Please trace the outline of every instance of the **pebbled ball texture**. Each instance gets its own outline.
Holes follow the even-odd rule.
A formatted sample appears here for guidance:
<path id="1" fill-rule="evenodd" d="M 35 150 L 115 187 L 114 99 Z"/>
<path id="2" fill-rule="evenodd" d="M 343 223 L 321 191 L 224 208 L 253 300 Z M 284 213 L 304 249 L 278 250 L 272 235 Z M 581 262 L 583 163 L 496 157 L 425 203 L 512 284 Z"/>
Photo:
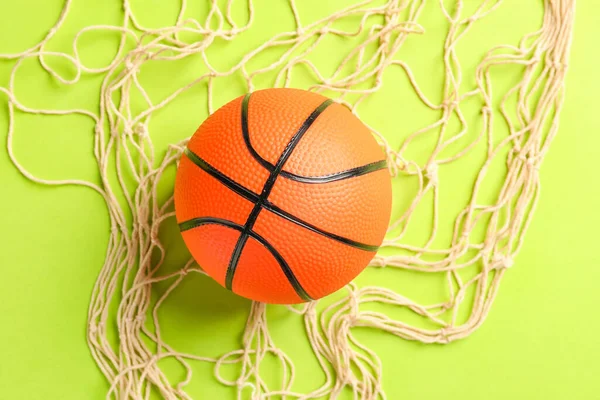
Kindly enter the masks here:
<path id="1" fill-rule="evenodd" d="M 343 287 L 364 269 L 381 243 L 388 226 L 391 208 L 391 181 L 384 162 L 384 155 L 368 129 L 346 108 L 318 94 L 296 89 L 266 89 L 235 99 L 212 114 L 193 135 L 179 164 L 175 186 L 176 215 L 185 243 L 200 266 L 219 283 L 244 297 L 263 302 L 291 304 L 323 297 Z"/>

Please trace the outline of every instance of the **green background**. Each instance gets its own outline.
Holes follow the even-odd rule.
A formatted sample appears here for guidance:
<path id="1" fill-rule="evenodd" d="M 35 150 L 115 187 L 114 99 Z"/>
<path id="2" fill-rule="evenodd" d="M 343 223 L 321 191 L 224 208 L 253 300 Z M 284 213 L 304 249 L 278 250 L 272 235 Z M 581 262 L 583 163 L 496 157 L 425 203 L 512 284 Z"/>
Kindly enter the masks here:
<path id="1" fill-rule="evenodd" d="M 600 122 L 597 109 L 599 88 L 597 42 L 600 37 L 599 8 L 597 1 L 583 0 L 577 3 L 575 35 L 567 81 L 567 93 L 559 132 L 541 169 L 542 191 L 540 204 L 514 267 L 508 272 L 486 323 L 469 338 L 446 346 L 418 344 L 368 330 L 357 332 L 360 339 L 383 358 L 385 387 L 389 399 L 600 399 L 600 323 L 597 318 L 600 299 L 600 256 L 598 245 L 600 190 Z M 103 260 L 109 232 L 108 221 L 101 198 L 89 190 L 71 187 L 49 188 L 30 183 L 17 173 L 5 151 L 0 152 L 0 247 L 0 399 L 103 399 L 108 386 L 89 354 L 85 339 L 86 316 L 91 289 Z M 200 276 L 187 279 L 162 308 L 161 317 L 165 339 L 180 350 L 214 357 L 237 347 L 250 302 L 227 292 L 208 279 Z M 80 117 L 42 117 L 17 115 L 15 148 L 23 164 L 37 175 L 49 178 L 79 178 L 97 180 L 92 160 L 92 122 Z M 0 52 L 20 51 L 36 43 L 56 20 L 62 1 L 53 0 L 20 0 L 0 4 Z M 74 105 L 95 110 L 100 79 L 88 77 L 73 88 L 56 84 L 33 60 L 26 62 L 17 78 L 17 94 L 23 103 L 33 107 L 66 108 Z M 459 54 L 477 60 L 490 43 L 516 42 L 523 33 L 537 28 L 541 20 L 541 1 L 508 1 L 459 48 Z M 299 376 L 295 389 L 307 391 L 321 384 L 322 375 L 303 338 L 300 320 L 275 307 L 269 315 L 275 340 L 297 361 Z M 182 96 L 150 126 L 158 147 L 190 135 L 205 116 L 205 88 L 199 87 Z M 224 65 L 247 48 L 294 24 L 284 2 L 262 0 L 256 2 L 257 21 L 250 34 L 220 50 Z M 90 24 L 119 24 L 122 14 L 118 1 L 75 1 L 68 21 L 48 48 L 68 51 L 74 33 Z M 430 94 L 440 89 L 439 39 L 408 46 L 406 57 Z M 183 61 L 170 69 L 154 64 L 146 72 L 146 82 L 154 82 L 151 93 L 159 98 L 197 74 L 192 61 Z M 188 392 L 195 398 L 233 398 L 234 391 L 213 381 L 212 365 L 196 363 L 194 378 Z M 173 22 L 179 2 L 143 1 L 133 1 L 133 9 L 146 26 L 166 25 Z M 101 65 L 111 58 L 115 39 L 93 34 L 82 48 L 92 65 Z M 394 79 L 404 86 L 396 72 L 386 83 L 381 103 L 373 104 L 363 113 L 374 118 L 388 115 L 396 89 Z M 349 2 L 311 0 L 299 6 L 306 23 Z M 433 38 L 441 39 L 445 33 L 436 2 L 430 1 L 421 19 Z M 422 126 L 427 114 L 407 108 L 393 110 L 395 118 L 403 118 L 407 129 Z M 362 274 L 357 283 L 375 284 L 398 278 L 393 271 L 379 270 Z M 216 106 L 244 90 L 217 83 Z M 7 126 L 6 96 L 0 95 L 0 138 L 5 139 Z M 402 290 L 426 291 L 428 287 L 403 275 Z M 176 235 L 165 239 L 179 260 L 186 258 Z M 0 86 L 6 86 L 12 62 L 0 61 Z M 390 120 L 379 126 L 384 133 L 392 130 L 398 122 Z M 164 365 L 175 378 L 182 372 L 174 366 Z M 328 54 L 322 51 L 320 61 L 327 67 Z M 193 5 L 190 12 L 203 11 Z"/>

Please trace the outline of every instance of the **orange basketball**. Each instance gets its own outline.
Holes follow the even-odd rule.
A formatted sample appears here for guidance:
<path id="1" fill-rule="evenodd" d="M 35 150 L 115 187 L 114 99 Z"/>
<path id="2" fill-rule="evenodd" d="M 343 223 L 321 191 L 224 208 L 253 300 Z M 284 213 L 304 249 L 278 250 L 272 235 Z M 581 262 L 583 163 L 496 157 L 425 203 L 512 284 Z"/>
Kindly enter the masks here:
<path id="1" fill-rule="evenodd" d="M 235 99 L 212 114 L 198 129 L 189 142 L 179 163 L 175 187 L 176 217 L 185 242 L 198 264 L 216 281 L 239 295 L 262 302 L 291 304 L 321 298 L 343 287 L 362 271 L 374 255 L 386 232 L 391 210 L 391 181 L 386 167 L 385 156 L 367 128 L 345 107 L 321 95 L 297 89 L 269 89 L 255 92 Z"/>

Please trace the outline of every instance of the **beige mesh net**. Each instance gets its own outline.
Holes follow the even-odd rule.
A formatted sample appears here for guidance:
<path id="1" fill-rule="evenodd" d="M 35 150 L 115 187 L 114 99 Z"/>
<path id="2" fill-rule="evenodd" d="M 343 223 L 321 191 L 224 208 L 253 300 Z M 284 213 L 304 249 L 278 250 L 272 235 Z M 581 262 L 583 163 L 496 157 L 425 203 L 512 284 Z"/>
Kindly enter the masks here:
<path id="1" fill-rule="evenodd" d="M 445 343 L 468 336 L 481 325 L 489 311 L 503 277 L 521 246 L 539 195 L 539 167 L 557 131 L 574 16 L 574 0 L 544 0 L 542 26 L 515 45 L 490 46 L 476 67 L 474 76 L 464 76 L 456 46 L 475 26 L 504 5 L 502 0 L 434 1 L 448 23 L 445 38 L 440 44 L 444 77 L 440 102 L 427 97 L 401 51 L 407 40 L 428 41 L 427 30 L 419 24 L 426 0 L 361 1 L 306 25 L 294 0 L 288 2 L 297 28 L 279 33 L 244 54 L 231 69 L 215 68 L 206 53 L 218 41 L 233 41 L 252 27 L 256 12 L 252 0 L 210 1 L 208 16 L 202 22 L 186 16 L 186 0 L 182 0 L 177 20 L 170 28 L 146 29 L 136 18 L 128 0 L 123 0 L 124 17 L 121 26 L 96 25 L 83 28 L 74 39 L 71 53 L 45 50 L 68 16 L 72 1 L 66 1 L 59 19 L 38 44 L 18 54 L 0 54 L 0 58 L 16 60 L 8 86 L 0 89 L 8 98 L 9 117 L 8 150 L 11 160 L 25 177 L 43 185 L 76 185 L 89 187 L 105 199 L 111 227 L 109 244 L 91 298 L 87 339 L 94 358 L 111 385 L 107 398 L 148 399 L 153 391 L 168 399 L 190 398 L 185 389 L 192 378 L 191 359 L 215 364 L 215 379 L 236 389 L 239 398 L 265 399 L 275 397 L 303 399 L 333 397 L 348 389 L 359 399 L 386 398 L 382 385 L 382 364 L 377 354 L 358 342 L 351 329 L 360 326 L 388 332 L 400 338 L 428 343 Z M 204 274 L 192 260 L 164 274 L 165 247 L 158 234 L 165 222 L 174 219 L 172 196 L 162 202 L 158 188 L 162 174 L 177 162 L 186 141 L 156 150 L 148 128 L 152 116 L 194 85 L 208 85 L 208 112 L 213 111 L 213 86 L 216 79 L 242 77 L 249 92 L 264 75 L 274 76 L 273 86 L 289 86 L 299 70 L 313 81 L 303 88 L 321 92 L 348 106 L 372 129 L 387 154 L 389 170 L 400 186 L 409 181 L 415 186 L 414 196 L 404 205 L 397 205 L 383 248 L 369 266 L 412 271 L 416 274 L 441 276 L 447 284 L 444 301 L 423 304 L 386 287 L 349 285 L 333 304 L 327 300 L 287 308 L 287 312 L 299 314 L 304 321 L 305 333 L 326 380 L 309 393 L 294 393 L 295 362 L 282 351 L 270 335 L 265 305 L 253 302 L 239 349 L 215 358 L 181 352 L 162 340 L 157 310 L 188 274 Z M 79 114 L 94 121 L 94 155 L 101 178 L 100 184 L 78 180 L 47 180 L 34 176 L 18 161 L 12 147 L 17 112 L 47 115 Z M 15 76 L 24 59 L 36 58 L 47 73 L 63 85 L 77 85 L 85 74 L 102 75 L 98 110 L 73 109 L 59 110 L 29 108 L 14 93 Z M 422 105 L 436 113 L 436 122 L 424 124 L 399 140 L 398 132 L 375 130 L 376 121 L 360 115 L 361 105 L 376 97 L 384 84 L 384 72 L 395 69 L 404 73 Z M 147 63 L 158 60 L 167 63 L 193 56 L 201 56 L 207 72 L 159 101 L 152 100 L 138 75 Z M 477 150 L 482 155 L 475 174 L 465 177 L 471 190 L 456 214 L 443 216 L 447 208 L 440 205 L 441 188 L 452 191 L 452 185 L 444 187 L 444 169 Z M 91 31 L 120 35 L 119 50 L 106 67 L 87 67 L 80 58 L 82 38 Z M 323 48 L 325 38 L 336 36 L 353 43 L 353 48 L 340 47 L 341 62 L 334 70 L 317 66 L 312 55 Z M 521 67 L 508 72 L 514 79 L 509 91 L 493 91 L 492 70 L 504 65 Z M 404 321 L 367 307 L 375 303 L 405 309 L 426 323 Z M 172 358 L 188 371 L 181 382 L 171 382 L 160 368 L 159 360 Z M 262 378 L 260 368 L 267 356 L 276 358 L 283 378 L 277 385 Z M 412 145 L 425 136 L 433 141 L 425 157 L 411 157 Z M 77 74 L 67 78 L 48 61 L 59 58 L 71 64 Z M 479 121 L 473 128 L 462 109 L 466 102 L 479 106 Z M 280 49 L 276 61 L 258 68 L 254 60 L 274 49 Z M 429 226 L 426 239 L 412 240 L 408 233 L 414 224 Z M 221 366 L 238 364 L 236 380 L 222 377 Z M 156 300 L 151 295 L 153 284 L 168 283 L 168 289 Z M 501 179 L 488 171 L 501 164 L 506 171 Z M 507 127 L 508 135 L 494 134 L 499 123 Z M 422 206 L 431 211 L 426 221 L 417 211 Z M 482 196 L 490 185 L 497 188 L 495 196 Z M 117 325 L 118 337 L 112 340 L 109 324 Z M 246 21 L 233 16 L 241 9 Z M 444 230 L 448 241 L 437 240 Z"/>

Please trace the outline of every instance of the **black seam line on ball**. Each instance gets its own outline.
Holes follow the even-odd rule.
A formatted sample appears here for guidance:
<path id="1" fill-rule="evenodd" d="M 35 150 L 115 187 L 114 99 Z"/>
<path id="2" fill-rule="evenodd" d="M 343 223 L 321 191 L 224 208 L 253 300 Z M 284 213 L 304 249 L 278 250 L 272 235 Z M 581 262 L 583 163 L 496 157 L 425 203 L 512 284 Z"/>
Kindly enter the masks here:
<path id="1" fill-rule="evenodd" d="M 305 176 L 296 174 L 286 171 L 281 171 L 280 176 L 294 181 L 313 184 L 326 183 L 350 178 L 362 175 L 385 168 L 387 164 L 386 160 L 382 160 L 336 173 L 320 176 Z M 249 93 L 244 98 L 242 104 L 242 132 L 245 144 L 248 150 L 254 159 L 266 169 L 270 172 L 276 167 L 261 156 L 252 145 L 249 134 L 248 121 L 248 116 L 249 102 L 251 94 Z"/>
<path id="2" fill-rule="evenodd" d="M 275 166 L 260 156 L 256 150 L 255 150 L 250 141 L 248 123 L 248 114 L 249 102 L 251 93 L 245 94 L 242 104 L 242 113 L 241 115 L 242 133 L 247 149 L 255 160 L 270 172 L 275 168 Z"/>
<path id="3" fill-rule="evenodd" d="M 187 148 L 185 148 L 184 153 L 192 162 L 210 175 L 219 181 L 228 188 L 244 198 L 254 203 L 258 201 L 259 195 L 249 190 L 213 167 L 200 157 Z"/>
<path id="4" fill-rule="evenodd" d="M 308 301 L 313 300 L 304 289 L 285 260 L 269 242 L 253 230 L 248 231 L 248 236 L 254 239 L 266 248 L 266 249 L 276 260 L 292 286 L 296 292 L 303 300 Z M 240 232 L 244 232 L 244 226 L 238 224 L 228 220 L 212 217 L 201 217 L 185 221 L 179 224 L 180 230 L 184 231 L 208 224 L 218 225 L 228 227 Z"/>
<path id="5" fill-rule="evenodd" d="M 336 173 L 320 176 L 304 176 L 295 174 L 285 171 L 281 171 L 281 176 L 294 181 L 312 184 L 318 184 L 327 183 L 360 176 L 383 169 L 387 168 L 387 160 L 381 160 L 376 162 L 375 162 Z"/>
<path id="6" fill-rule="evenodd" d="M 367 251 L 377 251 L 378 246 L 371 245 L 352 240 L 323 230 L 308 222 L 304 221 L 269 202 L 265 201 L 263 207 L 285 219 L 298 225 L 336 241 Z M 247 189 L 222 173 L 213 167 L 204 160 L 187 148 L 183 151 L 191 161 L 231 190 L 255 204 L 259 199 L 259 195 Z"/>
<path id="7" fill-rule="evenodd" d="M 179 227 L 181 232 L 193 229 L 200 226 L 209 224 L 222 225 L 239 231 L 243 231 L 243 226 L 228 220 L 223 219 L 214 217 L 198 217 L 179 223 Z"/>
<path id="8" fill-rule="evenodd" d="M 380 246 L 371 245 L 352 240 L 323 230 L 287 212 L 271 203 L 266 201 L 263 207 L 267 210 L 289 221 L 328 238 L 362 250 L 374 252 L 378 250 Z"/>
<path id="9" fill-rule="evenodd" d="M 330 98 L 322 103 L 311 113 L 291 139 L 282 152 L 276 164 L 264 185 L 260 196 L 258 200 L 255 204 L 245 224 L 242 233 L 238 239 L 228 266 L 226 277 L 226 287 L 231 290 L 236 268 L 240 257 L 247 239 L 248 232 L 252 229 L 263 206 L 273 188 L 276 180 L 293 151 L 306 132 L 322 112 L 334 102 Z M 244 100 L 249 99 L 247 95 Z"/>

